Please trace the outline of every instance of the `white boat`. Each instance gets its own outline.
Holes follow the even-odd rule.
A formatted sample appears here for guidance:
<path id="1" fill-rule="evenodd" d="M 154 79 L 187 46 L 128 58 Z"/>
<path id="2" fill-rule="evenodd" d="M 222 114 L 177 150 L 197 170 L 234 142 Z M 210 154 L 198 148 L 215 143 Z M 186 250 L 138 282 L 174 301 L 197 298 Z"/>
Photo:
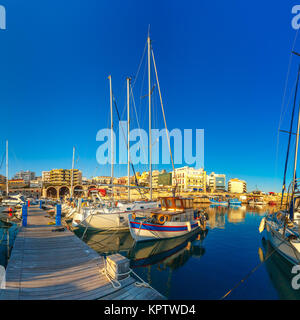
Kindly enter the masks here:
<path id="1" fill-rule="evenodd" d="M 192 199 L 186 199 L 178 197 L 165 197 L 160 199 L 161 203 L 161 208 L 156 210 L 149 211 L 147 215 L 144 214 L 140 217 L 138 211 L 129 215 L 129 226 L 131 234 L 135 241 L 144 241 L 158 239 L 165 239 L 178 237 L 186 235 L 200 229 L 205 230 L 206 228 L 206 216 L 193 208 L 193 203 Z"/>
<path id="2" fill-rule="evenodd" d="M 252 199 L 248 201 L 248 204 L 251 206 L 262 206 L 268 204 L 261 199 Z"/>
<path id="3" fill-rule="evenodd" d="M 13 206 L 22 205 L 26 203 L 24 196 L 19 194 L 20 195 L 11 195 L 3 199 L 1 204 L 4 206 Z"/>
<path id="4" fill-rule="evenodd" d="M 111 206 L 105 204 L 101 206 L 95 207 L 84 207 L 74 213 L 72 224 L 73 227 L 78 227 L 94 229 L 99 230 L 129 229 L 128 221 L 128 217 L 129 213 L 149 209 L 153 209 L 157 208 L 159 204 L 153 201 L 138 201 L 124 204 L 119 204 L 116 206 L 113 205 Z"/>
<path id="5" fill-rule="evenodd" d="M 299 227 L 298 223 L 291 221 L 288 217 L 288 211 L 280 211 L 269 215 L 263 219 L 260 226 L 260 230 L 264 230 L 264 236 L 278 252 L 293 264 L 300 264 L 300 246 Z"/>

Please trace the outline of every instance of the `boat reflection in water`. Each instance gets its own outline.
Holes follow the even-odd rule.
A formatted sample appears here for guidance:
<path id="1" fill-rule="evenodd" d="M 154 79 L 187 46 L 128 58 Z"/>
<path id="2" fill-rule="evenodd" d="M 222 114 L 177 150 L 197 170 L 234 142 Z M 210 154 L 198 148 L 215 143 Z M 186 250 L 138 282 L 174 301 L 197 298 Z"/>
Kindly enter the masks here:
<path id="1" fill-rule="evenodd" d="M 131 264 L 132 268 L 152 265 L 158 263 L 164 262 L 165 264 L 173 269 L 182 265 L 187 261 L 190 256 L 200 257 L 204 254 L 205 250 L 201 243 L 207 235 L 208 229 L 204 230 L 198 230 L 186 236 L 157 241 L 157 240 L 135 243 L 129 231 L 119 232 L 87 232 L 85 235 L 83 240 L 93 249 L 101 255 L 107 255 L 117 253 L 123 254 L 131 260 Z M 83 234 L 83 230 L 79 229 L 74 232 L 80 239 Z"/>
<path id="2" fill-rule="evenodd" d="M 193 233 L 186 236 L 157 241 L 139 242 L 135 244 L 130 251 L 128 257 L 131 261 L 131 267 L 143 267 L 159 263 L 163 263 L 164 267 L 168 267 L 175 269 L 181 266 L 192 256 L 200 257 L 206 252 L 202 244 L 202 243 L 208 232 L 207 228 L 206 230 Z"/>
<path id="3" fill-rule="evenodd" d="M 264 264 L 270 279 L 274 287 L 278 294 L 278 299 L 291 300 L 300 300 L 300 291 L 293 289 L 292 284 L 292 278 L 296 275 L 291 272 L 293 265 L 276 252 L 269 241 L 263 238 L 262 241 L 262 247 L 264 248 L 259 248 L 258 254 L 261 261 L 265 261 Z M 271 253 L 272 255 L 267 259 L 266 259 Z"/>
<path id="4" fill-rule="evenodd" d="M 117 253 L 122 253 L 127 254 L 134 244 L 134 240 L 131 236 L 129 231 L 120 231 L 116 232 L 102 231 L 103 232 L 95 231 L 88 231 L 85 235 L 83 240 L 93 249 L 101 255 L 107 255 Z M 83 234 L 83 229 L 79 229 L 74 232 L 80 239 Z"/>

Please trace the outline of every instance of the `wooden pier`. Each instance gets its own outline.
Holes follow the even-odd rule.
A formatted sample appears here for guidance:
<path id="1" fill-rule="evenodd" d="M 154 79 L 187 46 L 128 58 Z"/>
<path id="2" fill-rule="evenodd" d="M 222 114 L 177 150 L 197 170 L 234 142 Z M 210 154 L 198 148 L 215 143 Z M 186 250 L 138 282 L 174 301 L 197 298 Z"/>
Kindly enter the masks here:
<path id="1" fill-rule="evenodd" d="M 121 288 L 115 289 L 107 278 L 101 271 L 104 267 L 104 258 L 68 230 L 58 232 L 59 227 L 48 224 L 50 220 L 45 212 L 37 207 L 30 207 L 28 211 L 28 222 L 27 227 L 21 227 L 15 241 L 6 271 L 6 289 L 0 290 L 0 300 L 90 300 L 160 300 L 165 298 L 153 288 L 135 285 L 138 280 L 131 276 L 121 281 Z"/>

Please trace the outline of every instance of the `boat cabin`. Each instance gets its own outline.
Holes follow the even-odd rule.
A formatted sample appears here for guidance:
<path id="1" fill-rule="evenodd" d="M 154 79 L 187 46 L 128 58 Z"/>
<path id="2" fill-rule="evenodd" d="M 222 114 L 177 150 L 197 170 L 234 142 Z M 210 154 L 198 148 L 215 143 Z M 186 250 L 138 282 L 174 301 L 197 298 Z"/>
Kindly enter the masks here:
<path id="1" fill-rule="evenodd" d="M 165 211 L 184 211 L 185 209 L 189 209 L 193 208 L 193 199 L 191 198 L 171 197 L 160 197 L 159 200 L 161 205 L 161 209 Z"/>

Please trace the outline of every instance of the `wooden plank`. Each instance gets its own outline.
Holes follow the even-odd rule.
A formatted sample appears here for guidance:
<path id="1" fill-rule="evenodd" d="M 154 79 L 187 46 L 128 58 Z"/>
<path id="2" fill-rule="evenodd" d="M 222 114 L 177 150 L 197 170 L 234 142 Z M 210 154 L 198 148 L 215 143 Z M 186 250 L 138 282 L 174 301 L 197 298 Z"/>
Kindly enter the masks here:
<path id="1" fill-rule="evenodd" d="M 133 277 L 129 277 L 121 281 L 121 288 L 114 288 L 111 283 L 101 271 L 104 266 L 104 258 L 68 230 L 61 232 L 54 232 L 58 227 L 51 225 L 47 225 L 50 219 L 46 217 L 46 213 L 36 207 L 30 207 L 28 211 L 28 226 L 21 228 L 16 238 L 6 272 L 6 290 L 0 290 L 0 300 L 38 300 L 50 299 L 54 300 L 77 299 L 128 299 L 139 298 L 143 299 L 146 297 L 153 299 L 162 297 L 159 293 L 150 288 L 137 287 L 133 284 L 137 281 Z"/>

